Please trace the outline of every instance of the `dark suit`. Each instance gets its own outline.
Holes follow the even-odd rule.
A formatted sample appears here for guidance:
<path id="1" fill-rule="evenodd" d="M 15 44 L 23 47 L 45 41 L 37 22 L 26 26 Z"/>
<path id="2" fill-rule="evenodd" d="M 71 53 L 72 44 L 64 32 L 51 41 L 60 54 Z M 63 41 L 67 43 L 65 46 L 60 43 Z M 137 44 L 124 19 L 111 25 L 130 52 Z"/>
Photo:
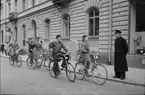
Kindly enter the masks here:
<path id="1" fill-rule="evenodd" d="M 126 59 L 126 55 L 128 51 L 128 47 L 127 43 L 125 39 L 121 37 L 120 37 L 116 39 L 115 42 L 115 57 L 114 55 L 115 59 L 115 62 L 114 67 L 115 75 L 116 77 L 125 79 L 125 72 L 128 71 L 127 60 Z"/>

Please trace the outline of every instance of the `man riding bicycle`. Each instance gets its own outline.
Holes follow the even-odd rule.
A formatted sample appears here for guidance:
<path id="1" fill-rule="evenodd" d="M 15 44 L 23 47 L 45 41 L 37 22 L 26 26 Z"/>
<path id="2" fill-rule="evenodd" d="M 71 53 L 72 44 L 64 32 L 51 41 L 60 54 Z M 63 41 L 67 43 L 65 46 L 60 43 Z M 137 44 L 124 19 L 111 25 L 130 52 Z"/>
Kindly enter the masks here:
<path id="1" fill-rule="evenodd" d="M 12 59 L 15 59 L 15 57 L 17 61 L 19 60 L 17 60 L 18 52 L 20 49 L 20 48 L 17 42 L 15 41 L 17 40 L 13 40 L 13 42 L 9 44 L 9 47 L 11 51 L 11 55 L 10 55 Z"/>
<path id="2" fill-rule="evenodd" d="M 79 49 L 80 53 L 80 60 L 82 64 L 83 62 L 84 67 L 84 71 L 86 75 L 88 75 L 88 71 L 90 64 L 91 61 L 89 52 L 90 52 L 88 41 L 88 39 L 87 35 L 83 35 L 82 40 L 82 42 L 80 44 L 80 51 Z"/>
<path id="3" fill-rule="evenodd" d="M 56 37 L 56 41 L 53 41 L 53 42 L 49 44 L 49 49 L 52 49 L 53 50 L 52 54 L 54 63 L 53 67 L 53 71 L 55 74 L 56 75 L 60 73 L 60 71 L 58 63 L 58 57 L 60 57 L 56 54 L 61 53 L 63 53 L 61 51 L 62 47 L 65 51 L 66 52 L 68 52 L 68 50 L 61 40 L 61 35 L 57 35 Z M 61 66 L 64 68 L 66 67 L 66 65 L 64 61 Z"/>

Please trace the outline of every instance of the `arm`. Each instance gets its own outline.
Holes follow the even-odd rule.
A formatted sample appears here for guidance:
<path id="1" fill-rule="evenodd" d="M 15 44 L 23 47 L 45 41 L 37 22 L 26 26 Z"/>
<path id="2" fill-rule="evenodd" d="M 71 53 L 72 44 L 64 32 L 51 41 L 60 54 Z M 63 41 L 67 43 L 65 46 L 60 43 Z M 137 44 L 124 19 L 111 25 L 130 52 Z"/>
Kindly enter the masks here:
<path id="1" fill-rule="evenodd" d="M 51 42 L 49 45 L 49 49 L 54 48 L 54 42 Z"/>
<path id="2" fill-rule="evenodd" d="M 67 53 L 68 51 L 68 50 L 64 44 L 62 42 L 62 47 Z"/>

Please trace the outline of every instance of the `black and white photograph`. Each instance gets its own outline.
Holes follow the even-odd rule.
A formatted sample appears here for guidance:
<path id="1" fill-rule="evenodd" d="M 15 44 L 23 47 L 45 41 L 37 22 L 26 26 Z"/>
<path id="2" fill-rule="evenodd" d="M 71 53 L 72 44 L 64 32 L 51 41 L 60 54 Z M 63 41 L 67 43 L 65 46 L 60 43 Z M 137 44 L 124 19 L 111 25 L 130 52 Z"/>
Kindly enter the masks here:
<path id="1" fill-rule="evenodd" d="M 145 95 L 145 0 L 1 0 L 0 7 L 0 95 Z"/>

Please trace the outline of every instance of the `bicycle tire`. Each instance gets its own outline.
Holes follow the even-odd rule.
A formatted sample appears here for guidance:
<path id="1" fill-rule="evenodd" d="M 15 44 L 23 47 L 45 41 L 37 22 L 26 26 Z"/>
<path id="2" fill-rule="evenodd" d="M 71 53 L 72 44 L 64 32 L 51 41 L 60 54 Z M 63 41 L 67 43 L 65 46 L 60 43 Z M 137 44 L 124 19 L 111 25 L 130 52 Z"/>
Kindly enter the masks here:
<path id="1" fill-rule="evenodd" d="M 69 81 L 74 82 L 76 78 L 75 70 L 74 66 L 70 63 L 68 63 L 66 69 L 66 76 L 68 77 Z M 73 78 L 71 78 L 70 73 L 74 74 L 73 75 Z M 69 67 L 70 65 L 71 67 L 72 68 Z M 69 69 L 70 69 L 70 70 L 69 71 Z"/>
<path id="2" fill-rule="evenodd" d="M 45 59 L 44 61 L 44 65 L 45 69 L 49 71 L 49 66 L 50 60 L 49 59 Z M 49 61 L 48 62 L 48 60 L 49 60 Z"/>
<path id="3" fill-rule="evenodd" d="M 14 63 L 14 59 L 13 61 L 10 55 L 9 58 L 9 63 L 12 67 L 13 66 L 15 62 Z"/>
<path id="4" fill-rule="evenodd" d="M 16 62 L 17 66 L 20 67 L 22 66 L 22 58 L 19 56 L 18 55 L 19 60 L 18 58 L 18 62 Z"/>
<path id="5" fill-rule="evenodd" d="M 85 78 L 85 74 L 83 70 L 83 68 L 81 68 L 80 63 L 76 63 L 75 67 L 75 71 L 76 77 L 78 80 L 83 80 Z M 79 67 L 79 68 L 76 67 L 80 66 Z"/>
<path id="6" fill-rule="evenodd" d="M 28 61 L 30 61 L 30 57 L 28 57 L 27 60 L 27 67 L 32 70 L 34 70 L 37 66 L 36 60 L 35 59 L 31 59 L 33 60 L 32 64 L 31 62 Z M 34 65 L 35 66 L 31 66 L 33 63 Z M 34 62 L 35 62 L 36 63 L 34 63 Z"/>
<path id="7" fill-rule="evenodd" d="M 108 77 L 108 72 L 104 65 L 100 64 L 96 64 L 96 65 L 92 70 L 92 78 L 95 83 L 101 85 L 103 85 L 106 81 Z M 106 75 L 104 77 L 100 77 L 103 75 L 99 73 L 98 73 L 96 77 L 95 74 L 95 73 L 99 71 L 97 70 L 100 70 L 102 74 L 103 73 Z M 102 81 L 103 82 L 98 81 L 100 78 Z M 102 66 L 102 70 L 101 68 Z M 101 76 L 99 76 L 100 74 Z M 96 70 L 98 71 L 95 71 Z"/>
<path id="8" fill-rule="evenodd" d="M 51 76 L 51 77 L 56 78 L 57 78 L 58 74 L 55 74 L 53 70 L 53 66 L 54 62 L 52 61 L 50 61 L 49 64 L 49 70 L 48 70 Z"/>

